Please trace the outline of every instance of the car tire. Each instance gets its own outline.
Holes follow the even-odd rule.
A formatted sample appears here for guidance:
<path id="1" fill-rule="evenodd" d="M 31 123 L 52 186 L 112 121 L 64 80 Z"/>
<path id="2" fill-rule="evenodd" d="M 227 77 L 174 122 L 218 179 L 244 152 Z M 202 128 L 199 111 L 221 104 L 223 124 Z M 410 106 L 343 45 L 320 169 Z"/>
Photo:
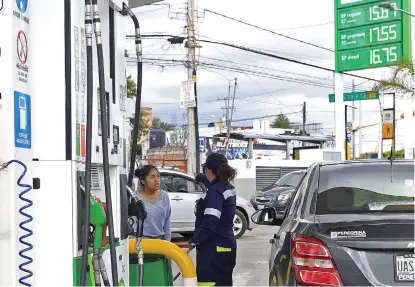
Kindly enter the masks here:
<path id="1" fill-rule="evenodd" d="M 195 232 L 180 232 L 179 235 L 181 235 L 183 237 L 193 237 L 194 233 Z"/>
<path id="2" fill-rule="evenodd" d="M 245 216 L 241 211 L 237 209 L 235 215 L 234 220 L 233 224 L 234 223 L 233 227 L 234 231 L 235 239 L 238 239 L 243 236 L 246 231 L 247 227 L 247 220 Z"/>

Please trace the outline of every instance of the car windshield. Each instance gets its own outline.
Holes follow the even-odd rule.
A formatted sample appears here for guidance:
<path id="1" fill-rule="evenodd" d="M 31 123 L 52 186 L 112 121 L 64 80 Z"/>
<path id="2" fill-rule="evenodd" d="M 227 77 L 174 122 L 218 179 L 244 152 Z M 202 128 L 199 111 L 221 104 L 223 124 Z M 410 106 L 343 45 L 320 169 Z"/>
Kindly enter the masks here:
<path id="1" fill-rule="evenodd" d="M 302 172 L 295 172 L 287 174 L 286 174 L 273 184 L 266 189 L 277 187 L 282 187 L 289 186 L 296 187 L 301 180 L 304 175 L 304 173 Z"/>
<path id="2" fill-rule="evenodd" d="M 399 162 L 395 161 L 392 165 L 388 163 L 367 163 L 345 164 L 322 166 L 320 170 L 319 187 L 316 209 L 316 214 L 341 214 L 352 213 L 356 214 L 365 213 L 414 213 L 414 196 L 415 192 L 414 177 L 414 162 Z"/>

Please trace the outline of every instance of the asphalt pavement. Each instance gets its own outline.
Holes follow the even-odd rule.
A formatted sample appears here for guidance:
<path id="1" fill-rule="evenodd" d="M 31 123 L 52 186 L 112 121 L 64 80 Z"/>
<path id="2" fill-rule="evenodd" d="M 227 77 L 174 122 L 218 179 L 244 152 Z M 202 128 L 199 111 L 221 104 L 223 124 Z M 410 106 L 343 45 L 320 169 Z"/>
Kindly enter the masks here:
<path id="1" fill-rule="evenodd" d="M 247 231 L 241 238 L 237 240 L 238 247 L 237 252 L 237 264 L 234 270 L 233 277 L 233 286 L 268 286 L 268 260 L 270 244 L 269 241 L 278 230 L 278 227 L 274 226 L 259 226 L 252 231 Z M 183 286 L 182 275 L 174 282 L 174 286 Z M 180 271 L 176 264 L 173 263 L 173 277 Z M 192 250 L 189 254 L 195 265 L 195 250 Z"/>

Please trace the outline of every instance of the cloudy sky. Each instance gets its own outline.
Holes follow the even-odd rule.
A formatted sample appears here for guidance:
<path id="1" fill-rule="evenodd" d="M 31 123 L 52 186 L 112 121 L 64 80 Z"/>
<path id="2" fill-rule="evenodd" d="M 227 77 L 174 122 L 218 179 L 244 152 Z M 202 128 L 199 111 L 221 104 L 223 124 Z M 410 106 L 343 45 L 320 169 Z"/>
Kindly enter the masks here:
<path id="1" fill-rule="evenodd" d="M 198 62 L 205 63 L 198 68 L 198 79 L 199 123 L 203 124 L 214 121 L 223 116 L 224 101 L 220 100 L 227 96 L 229 79 L 237 78 L 238 84 L 236 92 L 234 119 L 243 119 L 267 115 L 272 122 L 274 114 L 286 113 L 292 122 L 302 122 L 301 113 L 302 103 L 307 101 L 307 123 L 322 123 L 325 132 L 331 132 L 334 127 L 334 104 L 328 102 L 328 94 L 334 92 L 332 73 L 259 55 L 220 45 L 200 42 L 202 47 L 198 53 Z M 334 53 L 327 50 L 334 50 L 334 0 L 303 0 L 287 1 L 265 0 L 256 1 L 240 0 L 195 0 L 198 18 L 197 31 L 199 39 L 223 42 L 246 46 L 288 58 L 332 69 L 334 68 Z M 143 82 L 143 105 L 152 107 L 154 115 L 167 122 L 178 124 L 186 122 L 184 110 L 179 109 L 179 99 L 180 83 L 188 78 L 184 65 L 170 60 L 185 60 L 187 50 L 181 45 L 172 46 L 164 39 L 145 39 L 143 43 L 145 60 Z M 184 0 L 169 0 L 133 10 L 139 18 L 142 34 L 160 34 L 185 35 L 186 4 Z M 361 106 L 363 124 L 373 124 L 379 121 L 379 101 L 364 101 Z M 297 39 L 326 48 L 322 49 L 254 28 L 214 14 L 206 9 Z M 379 79 L 388 74 L 389 69 L 375 69 L 352 73 L 375 79 Z M 363 140 L 372 146 L 376 146 L 376 128 L 364 130 Z M 354 78 L 356 90 L 369 90 L 374 83 L 360 78 Z M 345 76 L 345 89 L 350 92 L 353 78 Z M 397 113 L 403 112 L 404 102 L 397 100 Z M 129 41 L 129 55 L 134 56 L 134 41 Z M 127 72 L 135 76 L 135 68 L 131 62 Z M 247 71 L 268 74 L 261 76 L 247 75 Z M 241 71 L 224 71 L 225 67 L 233 67 Z M 264 77 L 269 75 L 278 76 L 278 80 Z M 385 105 L 391 105 L 391 99 L 387 97 Z M 251 120 L 239 123 L 252 124 Z M 397 139 L 398 144 L 404 140 Z M 213 68 L 212 64 L 219 67 Z"/>

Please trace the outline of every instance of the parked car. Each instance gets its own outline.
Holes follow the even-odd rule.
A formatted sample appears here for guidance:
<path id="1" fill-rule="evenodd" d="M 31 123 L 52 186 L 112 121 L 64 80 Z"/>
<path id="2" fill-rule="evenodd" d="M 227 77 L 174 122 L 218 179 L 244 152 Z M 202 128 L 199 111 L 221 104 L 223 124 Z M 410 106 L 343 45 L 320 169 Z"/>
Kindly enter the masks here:
<path id="1" fill-rule="evenodd" d="M 299 170 L 297 171 L 291 172 L 283 176 L 274 183 L 267 187 L 261 190 L 256 192 L 251 198 L 251 202 L 253 206 L 256 210 L 265 208 L 266 207 L 274 207 L 277 212 L 278 216 L 282 217 L 292 197 L 293 193 L 298 185 L 301 181 L 305 174 L 305 170 Z"/>
<path id="2" fill-rule="evenodd" d="M 392 161 L 374 160 L 335 163 L 317 163 L 308 168 L 305 176 L 295 192 L 289 208 L 283 218 L 279 219 L 273 206 L 256 212 L 253 217 L 253 221 L 259 224 L 281 226 L 270 242 L 271 246 L 269 261 L 269 286 L 414 286 L 414 195 L 415 191 L 414 180 L 414 160 Z"/>
<path id="3" fill-rule="evenodd" d="M 161 189 L 167 192 L 170 198 L 172 211 L 171 218 L 171 231 L 186 236 L 192 235 L 194 231 L 195 218 L 194 211 L 196 201 L 200 198 L 203 197 L 206 191 L 206 187 L 201 183 L 195 181 L 195 178 L 178 169 L 166 167 L 162 168 L 158 167 L 161 177 Z M 257 226 L 250 220 L 255 211 L 250 202 L 242 198 L 237 196 L 237 207 L 236 214 L 234 218 L 234 230 L 235 238 L 240 238 L 248 230 L 250 231 Z"/>

